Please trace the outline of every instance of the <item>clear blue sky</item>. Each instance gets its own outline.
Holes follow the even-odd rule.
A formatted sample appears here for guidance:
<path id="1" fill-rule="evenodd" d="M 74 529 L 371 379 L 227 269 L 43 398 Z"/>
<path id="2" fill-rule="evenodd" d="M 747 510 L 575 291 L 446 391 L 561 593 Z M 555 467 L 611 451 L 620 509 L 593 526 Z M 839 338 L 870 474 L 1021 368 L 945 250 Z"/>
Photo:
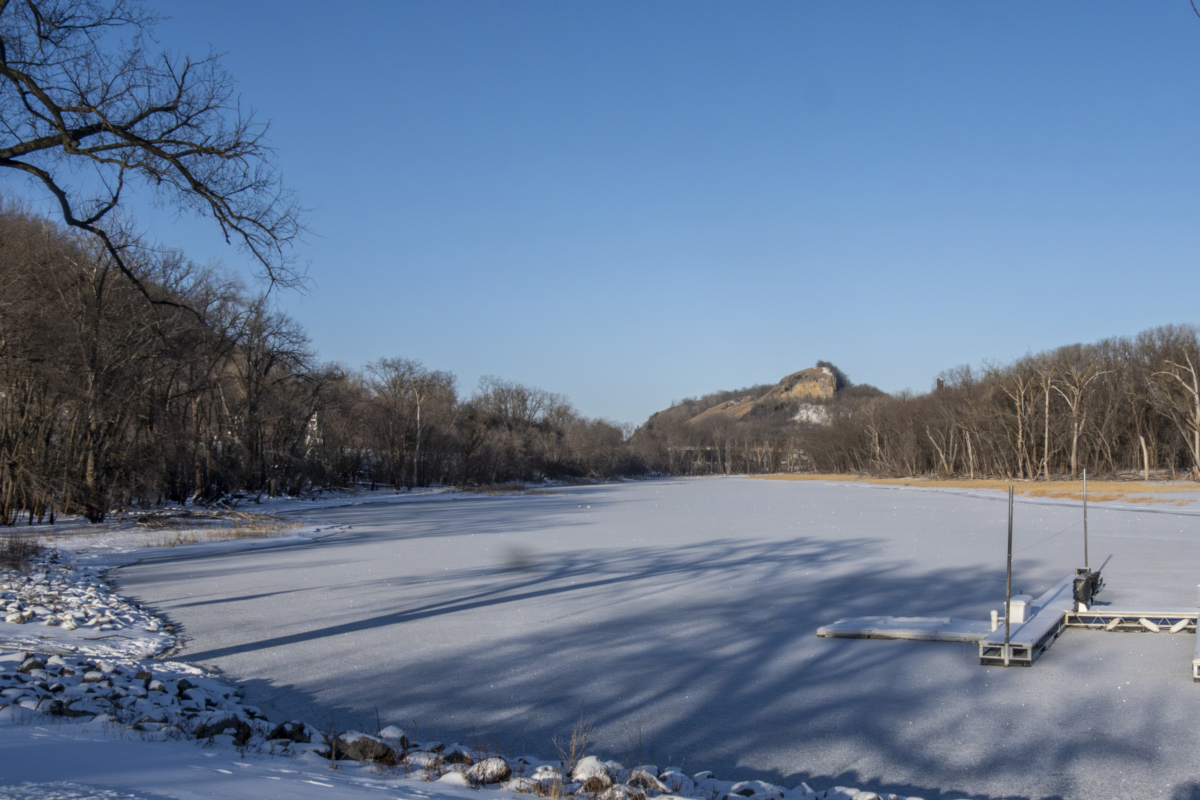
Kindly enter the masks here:
<path id="1" fill-rule="evenodd" d="M 824 359 L 882 390 L 927 390 L 940 370 L 1174 322 L 1198 322 L 1200 225 L 1200 22 L 1186 0 L 1149 3 L 765 2 L 251 2 L 150 0 L 171 19 L 159 28 L 160 43 L 182 52 L 222 51 L 247 103 L 269 118 L 285 179 L 310 209 L 310 294 L 281 294 L 281 306 L 306 326 L 322 358 L 356 366 L 382 356 L 406 356 L 457 374 L 464 393 L 488 373 L 567 394 L 584 414 L 638 423 L 676 398 L 769 381 Z M 244 261 L 207 226 L 142 213 L 161 241 L 241 269 Z"/>

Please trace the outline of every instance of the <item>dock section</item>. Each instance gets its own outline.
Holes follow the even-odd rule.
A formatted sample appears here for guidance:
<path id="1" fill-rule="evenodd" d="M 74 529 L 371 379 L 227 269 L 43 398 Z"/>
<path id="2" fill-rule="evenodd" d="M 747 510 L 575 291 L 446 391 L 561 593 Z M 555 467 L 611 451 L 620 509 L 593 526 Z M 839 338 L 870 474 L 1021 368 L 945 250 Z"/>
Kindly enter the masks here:
<path id="1" fill-rule="evenodd" d="M 1061 581 L 1034 601 L 1032 605 L 1033 616 L 1022 623 L 1010 627 L 1007 659 L 1005 652 L 1005 631 L 1003 625 L 980 641 L 980 663 L 984 665 L 1007 666 L 1031 666 L 1057 639 L 1065 629 L 1067 615 L 1075 608 L 1074 589 L 1074 575 Z"/>
<path id="2" fill-rule="evenodd" d="M 957 642 L 980 642 L 991 632 L 991 624 L 987 622 L 954 619 L 947 617 L 907 617 L 875 616 L 844 619 L 819 628 L 816 635 L 827 638 L 892 639 L 899 640 Z"/>

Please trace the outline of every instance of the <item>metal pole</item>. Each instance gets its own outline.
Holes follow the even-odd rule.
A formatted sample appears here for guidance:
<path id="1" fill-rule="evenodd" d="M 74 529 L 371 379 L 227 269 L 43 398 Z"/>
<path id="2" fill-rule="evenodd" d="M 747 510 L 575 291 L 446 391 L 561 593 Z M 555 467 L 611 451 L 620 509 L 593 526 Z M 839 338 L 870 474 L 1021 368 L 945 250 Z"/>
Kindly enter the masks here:
<path id="1" fill-rule="evenodd" d="M 1004 666 L 1008 667 L 1010 663 L 1010 629 L 1011 607 L 1011 588 L 1013 541 L 1013 488 L 1010 484 L 1009 496 L 1008 515 L 1007 575 L 1006 582 L 1005 627 L 1004 660 Z"/>
<path id="2" fill-rule="evenodd" d="M 1088 524 L 1087 485 L 1087 469 L 1083 469 L 1083 512 L 1084 534 L 1084 545 L 1085 569 L 1089 569 L 1088 552 Z"/>

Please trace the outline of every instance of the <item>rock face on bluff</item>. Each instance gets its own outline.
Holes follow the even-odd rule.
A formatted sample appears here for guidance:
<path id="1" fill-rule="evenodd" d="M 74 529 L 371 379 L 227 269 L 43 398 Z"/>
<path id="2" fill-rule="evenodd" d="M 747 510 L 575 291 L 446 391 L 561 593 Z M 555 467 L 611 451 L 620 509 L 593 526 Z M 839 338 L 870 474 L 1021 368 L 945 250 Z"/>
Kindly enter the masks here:
<path id="1" fill-rule="evenodd" d="M 827 367 L 813 367 L 793 373 L 783 378 L 777 385 L 761 396 L 736 398 L 709 408 L 688 420 L 689 424 L 696 424 L 720 416 L 741 419 L 758 407 L 774 407 L 786 402 L 803 401 L 825 401 L 833 398 L 838 387 L 835 373 Z"/>

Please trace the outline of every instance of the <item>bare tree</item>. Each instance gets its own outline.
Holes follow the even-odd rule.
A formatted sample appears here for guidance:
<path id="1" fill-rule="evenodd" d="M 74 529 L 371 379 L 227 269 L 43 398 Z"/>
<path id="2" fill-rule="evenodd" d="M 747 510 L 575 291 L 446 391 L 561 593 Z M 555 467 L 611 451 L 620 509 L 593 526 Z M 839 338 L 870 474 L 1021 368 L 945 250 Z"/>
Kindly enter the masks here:
<path id="1" fill-rule="evenodd" d="M 1172 326 L 1161 330 L 1171 338 L 1171 349 L 1166 355 L 1162 368 L 1153 373 L 1152 380 L 1154 402 L 1160 413 L 1170 418 L 1183 438 L 1190 452 L 1192 463 L 1191 473 L 1194 479 L 1200 480 L 1200 346 L 1198 346 L 1196 328 L 1189 326 Z"/>
<path id="2" fill-rule="evenodd" d="M 139 184 L 160 204 L 214 219 L 228 241 L 245 249 L 272 283 L 294 284 L 300 280 L 287 246 L 302 232 L 299 210 L 290 194 L 283 190 L 272 163 L 266 125 L 255 121 L 253 112 L 243 112 L 231 80 L 214 53 L 198 60 L 147 50 L 157 19 L 133 0 L 0 0 L 0 167 L 23 173 L 55 198 L 66 224 L 97 236 L 120 271 L 154 302 L 177 305 L 173 299 L 152 295 L 130 262 L 127 243 L 118 236 L 112 221 L 129 183 Z M 67 177 L 86 169 L 95 176 L 86 190 L 69 185 Z"/>

